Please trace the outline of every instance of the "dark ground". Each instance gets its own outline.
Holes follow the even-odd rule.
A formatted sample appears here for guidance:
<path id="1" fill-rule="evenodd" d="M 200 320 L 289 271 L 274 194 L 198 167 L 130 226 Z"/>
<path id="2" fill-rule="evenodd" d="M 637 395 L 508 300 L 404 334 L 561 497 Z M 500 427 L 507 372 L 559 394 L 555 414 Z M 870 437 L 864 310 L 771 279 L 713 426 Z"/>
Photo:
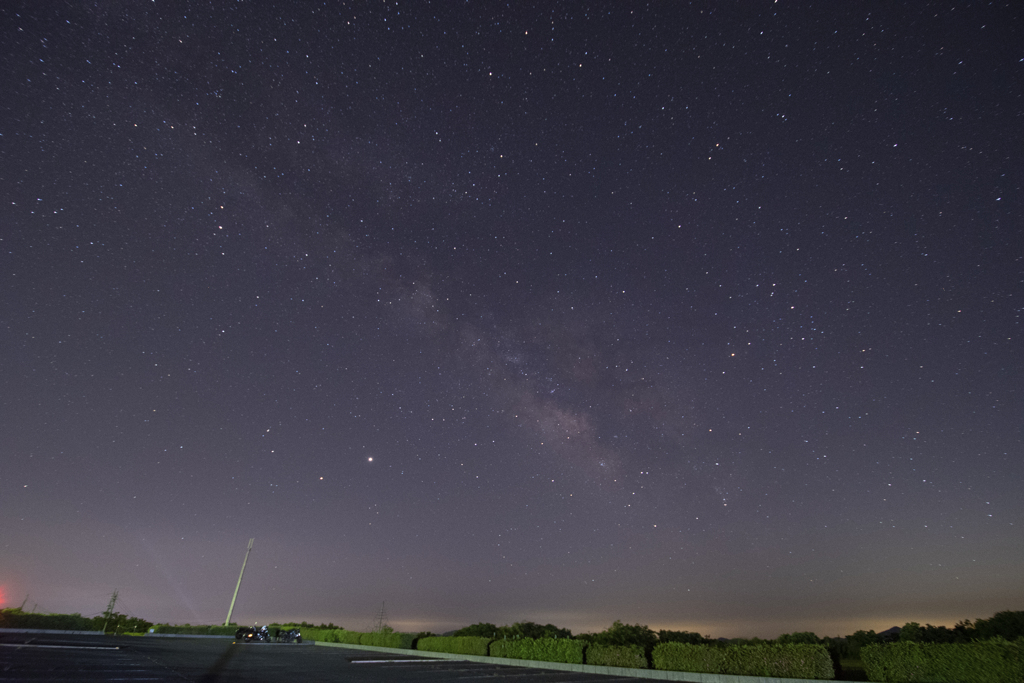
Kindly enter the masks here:
<path id="1" fill-rule="evenodd" d="M 57 681 L 79 683 L 88 681 L 245 682 L 343 681 L 372 683 L 386 681 L 432 682 L 480 679 L 567 683 L 571 681 L 634 681 L 638 679 L 492 665 L 481 663 L 431 659 L 342 648 L 316 647 L 309 644 L 235 644 L 231 639 L 213 639 L 17 634 L 0 634 L 0 681 Z"/>

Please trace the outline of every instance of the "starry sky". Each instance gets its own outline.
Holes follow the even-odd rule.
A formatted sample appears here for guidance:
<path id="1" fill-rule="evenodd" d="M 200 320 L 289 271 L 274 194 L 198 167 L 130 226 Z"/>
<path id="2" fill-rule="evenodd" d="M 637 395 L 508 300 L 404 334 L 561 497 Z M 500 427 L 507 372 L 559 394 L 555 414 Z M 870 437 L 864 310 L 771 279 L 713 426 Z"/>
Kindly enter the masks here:
<path id="1" fill-rule="evenodd" d="M 1020 3 L 628 2 L 6 2 L 0 12 L 0 599 L 3 605 L 96 615 L 118 589 L 118 610 L 158 622 L 222 623 L 250 537 L 256 538 L 234 612 L 235 621 L 305 620 L 367 630 L 383 606 L 395 629 L 444 631 L 477 622 L 547 621 L 577 632 L 604 629 L 614 620 L 719 636 L 838 635 L 918 621 L 945 625 L 1024 606 L 1024 464 L 1022 399 L 1024 15 Z"/>

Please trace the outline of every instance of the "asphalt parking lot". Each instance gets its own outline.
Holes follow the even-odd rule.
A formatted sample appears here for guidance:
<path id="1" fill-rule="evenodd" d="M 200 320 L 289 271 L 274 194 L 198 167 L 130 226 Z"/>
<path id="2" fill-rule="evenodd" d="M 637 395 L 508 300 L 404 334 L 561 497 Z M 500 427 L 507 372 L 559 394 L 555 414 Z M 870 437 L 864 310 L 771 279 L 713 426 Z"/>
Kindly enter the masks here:
<path id="1" fill-rule="evenodd" d="M 230 639 L 132 637 L 38 634 L 0 634 L 0 681 L 58 681 L 75 683 L 104 681 L 217 682 L 293 683 L 297 681 L 372 683 L 394 681 L 414 683 L 485 680 L 498 682 L 549 683 L 634 681 L 638 679 L 461 661 L 425 658 L 399 653 L 386 653 L 316 646 L 309 644 L 236 643 Z"/>

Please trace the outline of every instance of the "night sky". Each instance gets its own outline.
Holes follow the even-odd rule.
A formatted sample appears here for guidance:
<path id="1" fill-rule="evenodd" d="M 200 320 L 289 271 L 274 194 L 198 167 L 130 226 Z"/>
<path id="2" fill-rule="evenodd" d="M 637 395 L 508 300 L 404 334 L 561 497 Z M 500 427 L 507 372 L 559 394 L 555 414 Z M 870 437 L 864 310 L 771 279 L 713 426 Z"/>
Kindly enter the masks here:
<path id="1" fill-rule="evenodd" d="M 1024 9 L 1019 2 L 358 2 L 5 2 L 0 12 L 0 581 L 2 606 L 96 615 L 118 589 L 117 610 L 158 622 L 223 623 L 249 538 L 256 537 L 233 616 L 240 623 L 301 619 L 367 630 L 383 605 L 395 629 L 444 631 L 477 622 L 547 621 L 576 632 L 605 629 L 614 620 L 719 636 L 838 635 L 918 621 L 946 625 L 1024 606 L 1024 367 L 1021 344 L 1024 297 Z"/>

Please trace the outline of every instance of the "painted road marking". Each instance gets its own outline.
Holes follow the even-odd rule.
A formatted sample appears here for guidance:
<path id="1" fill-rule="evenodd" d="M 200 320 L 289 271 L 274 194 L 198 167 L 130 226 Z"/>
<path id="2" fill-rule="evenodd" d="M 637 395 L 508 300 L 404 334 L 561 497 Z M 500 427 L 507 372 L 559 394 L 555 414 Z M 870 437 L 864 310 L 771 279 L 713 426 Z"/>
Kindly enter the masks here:
<path id="1" fill-rule="evenodd" d="M 119 650 L 120 646 L 80 646 L 58 645 L 33 644 L 27 643 L 21 644 L 9 643 L 0 643 L 0 646 L 23 648 L 29 647 L 34 648 L 70 649 L 101 650 Z"/>

